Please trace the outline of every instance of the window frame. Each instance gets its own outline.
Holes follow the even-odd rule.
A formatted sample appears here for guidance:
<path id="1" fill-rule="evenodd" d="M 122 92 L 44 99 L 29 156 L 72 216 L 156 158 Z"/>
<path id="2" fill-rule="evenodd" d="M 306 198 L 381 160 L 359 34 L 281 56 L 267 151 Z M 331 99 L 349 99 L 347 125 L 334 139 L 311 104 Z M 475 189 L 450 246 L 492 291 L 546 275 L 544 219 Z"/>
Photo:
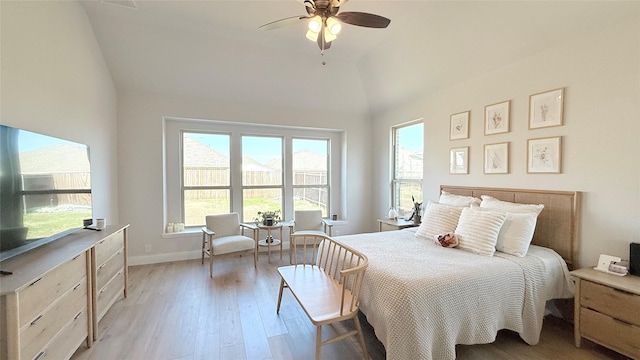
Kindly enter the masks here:
<path id="1" fill-rule="evenodd" d="M 313 138 L 307 137 L 294 136 L 291 140 L 291 147 L 292 149 L 291 156 L 293 156 L 293 142 L 296 140 L 311 140 L 326 141 L 326 156 L 327 182 L 322 185 L 295 185 L 293 179 L 294 174 L 292 165 L 291 177 L 291 181 L 292 193 L 294 193 L 296 189 L 326 189 L 327 195 L 326 214 L 322 214 L 328 218 L 329 218 L 332 212 L 331 209 L 331 191 L 330 180 L 332 175 L 331 162 L 331 139 L 318 137 Z M 293 209 L 295 212 L 295 199 L 294 197 Z"/>
<path id="2" fill-rule="evenodd" d="M 419 179 L 405 179 L 397 178 L 397 163 L 398 155 L 397 132 L 402 129 L 419 124 L 423 124 L 422 147 L 424 153 L 424 122 L 422 118 L 391 127 L 391 149 L 390 154 L 391 158 L 390 161 L 391 165 L 390 198 L 390 204 L 397 211 L 398 216 L 403 216 L 405 211 L 401 211 L 399 194 L 401 184 L 414 184 L 419 186 L 422 190 L 422 194 L 424 194 L 423 184 L 424 178 L 424 163 L 423 166 L 423 171 Z M 414 199 L 420 203 L 424 200 L 422 199 Z"/>
<path id="3" fill-rule="evenodd" d="M 284 195 L 282 217 L 285 221 L 293 219 L 292 155 L 292 138 L 315 139 L 329 139 L 329 148 L 328 153 L 329 170 L 328 179 L 330 192 L 327 212 L 341 214 L 346 218 L 346 204 L 343 200 L 345 196 L 344 191 L 344 155 L 346 131 L 337 129 L 323 129 L 210 120 L 198 120 L 170 117 L 163 117 L 164 124 L 163 133 L 163 172 L 162 176 L 163 186 L 163 224 L 180 222 L 184 222 L 184 216 L 182 147 L 182 132 L 222 134 L 230 134 L 231 138 L 230 148 L 230 163 L 231 191 L 230 195 L 231 211 L 240 213 L 240 217 L 244 219 L 243 206 L 242 166 L 242 150 L 241 139 L 242 135 L 259 136 L 281 136 L 284 140 L 284 158 L 283 169 Z M 203 225 L 190 225 L 191 229 L 205 225 L 202 218 Z"/>

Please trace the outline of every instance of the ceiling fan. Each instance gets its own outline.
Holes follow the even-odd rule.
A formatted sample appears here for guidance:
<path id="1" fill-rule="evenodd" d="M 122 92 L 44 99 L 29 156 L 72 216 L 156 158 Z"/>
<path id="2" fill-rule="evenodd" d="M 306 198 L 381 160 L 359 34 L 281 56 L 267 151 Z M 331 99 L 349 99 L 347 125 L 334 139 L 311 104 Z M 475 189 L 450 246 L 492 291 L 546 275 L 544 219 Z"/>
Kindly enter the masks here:
<path id="1" fill-rule="evenodd" d="M 385 28 L 390 24 L 390 19 L 378 15 L 362 12 L 345 12 L 339 13 L 340 7 L 349 0 L 296 0 L 305 6 L 307 15 L 294 16 L 282 19 L 262 25 L 258 28 L 265 30 L 271 30 L 283 27 L 297 23 L 301 20 L 310 19 L 306 36 L 309 39 L 317 42 L 321 52 L 330 48 L 332 41 L 336 39 L 341 29 L 341 22 L 344 23 L 358 26 L 374 28 Z"/>

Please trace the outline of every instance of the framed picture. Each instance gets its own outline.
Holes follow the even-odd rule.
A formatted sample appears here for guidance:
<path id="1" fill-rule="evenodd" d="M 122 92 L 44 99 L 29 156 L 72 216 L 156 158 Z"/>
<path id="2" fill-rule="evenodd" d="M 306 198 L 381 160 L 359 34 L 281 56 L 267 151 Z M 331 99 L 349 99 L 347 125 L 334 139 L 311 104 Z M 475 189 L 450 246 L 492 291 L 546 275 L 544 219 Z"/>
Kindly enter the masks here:
<path id="1" fill-rule="evenodd" d="M 509 143 L 505 141 L 504 143 L 488 144 L 484 146 L 484 174 L 508 174 L 509 162 Z"/>
<path id="2" fill-rule="evenodd" d="M 559 126 L 563 124 L 563 88 L 552 90 L 547 92 L 536 94 L 530 96 L 529 113 L 529 129 L 533 129 L 546 127 Z"/>
<path id="3" fill-rule="evenodd" d="M 450 151 L 450 174 L 468 174 L 468 153 L 469 147 L 461 147 L 459 148 L 452 148 Z"/>
<path id="4" fill-rule="evenodd" d="M 469 138 L 469 125 L 470 111 L 465 111 L 467 112 L 463 112 L 451 115 L 450 120 L 450 140 L 465 139 Z"/>
<path id="5" fill-rule="evenodd" d="M 527 173 L 561 173 L 561 136 L 556 137 L 529 139 L 527 142 Z"/>
<path id="6" fill-rule="evenodd" d="M 484 134 L 489 135 L 509 132 L 510 124 L 509 114 L 510 112 L 510 101 L 511 100 L 499 103 L 485 106 L 485 127 Z"/>

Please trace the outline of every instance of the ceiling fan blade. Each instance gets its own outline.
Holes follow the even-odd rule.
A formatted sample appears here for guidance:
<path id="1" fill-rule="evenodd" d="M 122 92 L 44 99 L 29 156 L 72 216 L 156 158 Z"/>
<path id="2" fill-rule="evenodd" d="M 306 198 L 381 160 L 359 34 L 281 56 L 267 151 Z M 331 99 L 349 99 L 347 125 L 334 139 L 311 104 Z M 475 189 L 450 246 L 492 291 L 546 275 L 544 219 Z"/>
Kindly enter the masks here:
<path id="1" fill-rule="evenodd" d="M 340 20 L 345 23 L 353 25 L 374 28 L 385 28 L 390 24 L 390 19 L 377 15 L 368 13 L 360 12 L 342 12 L 335 16 Z"/>
<path id="2" fill-rule="evenodd" d="M 301 20 L 309 17 L 303 16 L 293 16 L 295 17 L 290 17 L 274 21 L 263 25 L 259 27 L 259 29 L 266 30 L 271 30 L 280 28 L 298 23 L 300 19 Z"/>

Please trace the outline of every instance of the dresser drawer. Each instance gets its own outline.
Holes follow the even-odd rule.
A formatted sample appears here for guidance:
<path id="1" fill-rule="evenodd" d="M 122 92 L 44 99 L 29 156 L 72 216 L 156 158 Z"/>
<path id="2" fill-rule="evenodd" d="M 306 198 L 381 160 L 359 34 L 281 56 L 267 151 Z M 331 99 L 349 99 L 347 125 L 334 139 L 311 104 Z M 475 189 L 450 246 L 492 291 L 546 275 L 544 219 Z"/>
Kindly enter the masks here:
<path id="1" fill-rule="evenodd" d="M 40 313 L 38 316 L 25 326 L 20 329 L 20 338 L 21 358 L 28 359 L 32 359 L 53 339 L 63 326 L 69 322 L 82 309 L 86 309 L 88 305 L 87 298 L 87 283 L 86 278 L 84 278 L 66 293 L 65 293 L 44 312 Z M 87 331 L 87 324 L 85 321 L 85 331 Z"/>
<path id="2" fill-rule="evenodd" d="M 96 259 L 96 265 L 99 266 L 104 263 L 112 256 L 117 252 L 124 247 L 124 234 L 122 230 L 113 234 L 97 243 L 95 247 Z"/>
<path id="3" fill-rule="evenodd" d="M 580 329 L 581 335 L 633 358 L 640 359 L 640 327 L 619 321 L 610 317 L 586 308 L 580 308 Z"/>
<path id="4" fill-rule="evenodd" d="M 21 328 L 31 322 L 38 316 L 56 299 L 77 284 L 82 278 L 86 277 L 86 253 L 82 253 L 76 257 L 64 263 L 46 274 L 23 289 L 19 291 L 19 327 Z"/>
<path id="5" fill-rule="evenodd" d="M 96 288 L 100 289 L 110 281 L 120 270 L 124 268 L 124 248 L 122 248 L 112 257 L 106 262 L 97 266 L 96 273 L 97 280 L 96 284 Z"/>
<path id="6" fill-rule="evenodd" d="M 88 322 L 88 317 L 87 308 L 85 307 L 77 312 L 71 320 L 49 344 L 35 356 L 40 356 L 39 360 L 51 360 L 66 359 L 70 358 L 78 347 L 88 336 L 87 326 Z"/>
<path id="7" fill-rule="evenodd" d="M 596 283 L 590 281 L 582 280 L 580 292 L 581 296 L 580 302 L 581 306 L 587 307 L 594 310 L 612 317 L 635 325 L 640 327 L 640 295 L 637 295 L 629 293 Z"/>
<path id="8" fill-rule="evenodd" d="M 120 270 L 117 274 L 110 282 L 103 287 L 97 291 L 97 316 L 98 320 L 102 318 L 111 305 L 123 292 L 125 287 L 124 282 L 124 270 Z"/>

